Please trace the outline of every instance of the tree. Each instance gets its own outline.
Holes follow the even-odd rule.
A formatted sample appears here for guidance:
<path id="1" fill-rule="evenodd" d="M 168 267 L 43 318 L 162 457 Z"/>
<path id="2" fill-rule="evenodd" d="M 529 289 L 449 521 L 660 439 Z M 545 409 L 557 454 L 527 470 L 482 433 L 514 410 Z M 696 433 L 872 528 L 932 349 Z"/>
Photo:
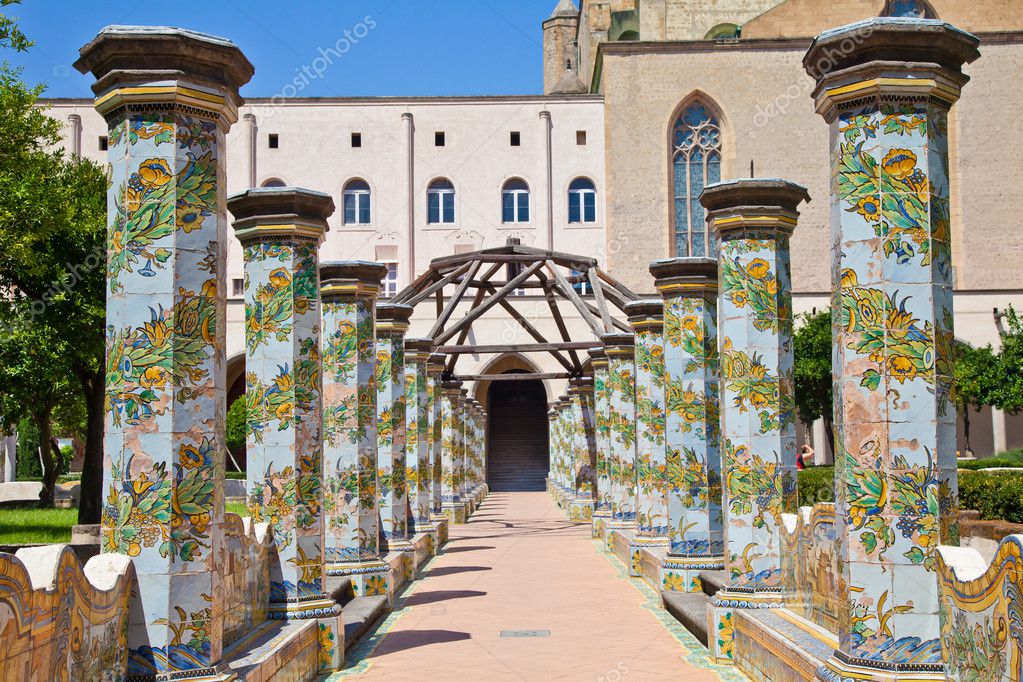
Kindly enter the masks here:
<path id="1" fill-rule="evenodd" d="M 953 401 L 957 410 L 963 419 L 966 450 L 972 453 L 970 442 L 970 409 L 979 410 L 983 407 L 992 403 L 999 379 L 1000 370 L 998 360 L 989 345 L 981 348 L 974 347 L 965 342 L 957 340 L 953 346 L 954 359 L 953 370 Z"/>
<path id="2" fill-rule="evenodd" d="M 0 64 L 0 291 L 8 292 L 0 304 L 0 320 L 25 339 L 49 339 L 64 352 L 65 378 L 74 380 L 85 401 L 86 415 L 85 454 L 79 522 L 94 523 L 100 520 L 103 452 L 104 404 L 104 377 L 105 203 L 106 177 L 100 168 L 87 160 L 67 158 L 59 147 L 61 125 L 36 104 L 43 87 L 28 87 L 21 79 L 20 71 Z M 23 51 L 31 45 L 12 20 L 0 14 L 0 48 Z M 2 6 L 13 4 L 10 0 L 0 0 Z"/>
<path id="3" fill-rule="evenodd" d="M 834 453 L 832 382 L 832 318 L 830 312 L 826 310 L 815 314 L 805 314 L 801 316 L 802 325 L 795 331 L 793 341 L 794 363 L 794 384 L 796 408 L 800 421 L 809 426 L 818 419 L 823 419 L 830 449 Z"/>
<path id="4" fill-rule="evenodd" d="M 1010 305 L 1004 316 L 1005 329 L 1000 336 L 1001 348 L 997 355 L 998 371 L 998 380 L 992 391 L 991 405 L 1013 415 L 1023 409 L 1023 321 L 1011 305 Z"/>
<path id="5" fill-rule="evenodd" d="M 43 468 L 43 488 L 40 498 L 43 506 L 53 506 L 56 479 L 60 475 L 61 454 L 52 430 L 52 413 L 62 401 L 73 399 L 76 387 L 69 370 L 65 341 L 48 326 L 24 322 L 25 316 L 16 317 L 0 339 L 0 410 L 8 420 L 31 419 L 39 434 L 39 445 Z"/>

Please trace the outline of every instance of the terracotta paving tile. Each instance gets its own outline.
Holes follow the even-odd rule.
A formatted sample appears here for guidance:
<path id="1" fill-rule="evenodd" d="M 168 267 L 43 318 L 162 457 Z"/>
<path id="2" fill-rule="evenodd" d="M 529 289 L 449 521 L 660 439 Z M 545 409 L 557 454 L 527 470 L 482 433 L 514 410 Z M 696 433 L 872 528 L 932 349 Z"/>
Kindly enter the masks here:
<path id="1" fill-rule="evenodd" d="M 383 639 L 361 664 L 337 677 L 369 682 L 416 679 L 453 680 L 595 680 L 599 681 L 658 680 L 713 681 L 724 679 L 712 671 L 686 661 L 696 659 L 644 604 L 648 598 L 627 580 L 621 579 L 615 565 L 597 551 L 589 536 L 589 524 L 570 523 L 545 493 L 492 493 L 468 524 L 451 526 L 449 545 L 424 573 L 400 613 L 390 616 Z M 550 630 L 549 637 L 501 637 L 501 631 Z"/>

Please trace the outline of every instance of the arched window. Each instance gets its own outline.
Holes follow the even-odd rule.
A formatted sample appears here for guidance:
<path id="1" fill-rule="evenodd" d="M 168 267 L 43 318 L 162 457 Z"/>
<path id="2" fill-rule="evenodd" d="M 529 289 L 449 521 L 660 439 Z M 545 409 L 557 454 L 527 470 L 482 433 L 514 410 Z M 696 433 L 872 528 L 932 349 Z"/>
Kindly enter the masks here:
<path id="1" fill-rule="evenodd" d="M 282 180 L 278 178 L 269 178 L 262 183 L 262 187 L 269 188 L 277 188 L 286 187 L 286 183 Z"/>
<path id="2" fill-rule="evenodd" d="M 594 183 L 586 178 L 577 178 L 569 185 L 569 223 L 596 223 L 596 191 Z"/>
<path id="3" fill-rule="evenodd" d="M 428 224 L 434 224 L 455 223 L 455 189 L 451 182 L 445 179 L 436 179 L 428 186 Z"/>
<path id="4" fill-rule="evenodd" d="M 714 235 L 707 234 L 705 214 L 699 198 L 705 186 L 719 181 L 721 177 L 720 165 L 721 155 L 719 122 L 707 107 L 697 101 L 686 108 L 676 120 L 672 134 L 672 151 L 674 210 L 675 253 L 676 257 L 695 256 L 716 256 L 718 251 L 717 241 Z"/>
<path id="5" fill-rule="evenodd" d="M 935 14 L 928 4 L 922 0 L 889 0 L 881 16 L 894 17 L 919 18 L 936 18 Z"/>
<path id="6" fill-rule="evenodd" d="M 502 223 L 529 223 L 529 188 L 526 182 L 516 178 L 506 182 L 502 190 Z"/>
<path id="7" fill-rule="evenodd" d="M 371 223 L 371 194 L 369 186 L 364 180 L 356 179 L 348 182 L 345 186 L 343 192 L 344 225 L 365 225 Z"/>

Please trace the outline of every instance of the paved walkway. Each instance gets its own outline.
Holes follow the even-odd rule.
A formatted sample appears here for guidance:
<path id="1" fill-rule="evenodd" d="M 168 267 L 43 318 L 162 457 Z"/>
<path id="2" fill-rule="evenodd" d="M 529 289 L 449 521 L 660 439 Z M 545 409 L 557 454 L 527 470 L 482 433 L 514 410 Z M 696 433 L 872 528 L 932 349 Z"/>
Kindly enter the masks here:
<path id="1" fill-rule="evenodd" d="M 449 543 L 382 627 L 373 651 L 343 677 L 360 681 L 427 679 L 444 680 L 593 680 L 613 682 L 656 680 L 712 681 L 720 677 L 685 661 L 707 658 L 688 651 L 649 607 L 653 593 L 641 591 L 597 550 L 589 535 L 589 524 L 570 523 L 545 493 L 492 493 L 467 525 L 452 526 Z M 536 631 L 549 630 L 549 637 L 501 637 L 503 631 Z"/>

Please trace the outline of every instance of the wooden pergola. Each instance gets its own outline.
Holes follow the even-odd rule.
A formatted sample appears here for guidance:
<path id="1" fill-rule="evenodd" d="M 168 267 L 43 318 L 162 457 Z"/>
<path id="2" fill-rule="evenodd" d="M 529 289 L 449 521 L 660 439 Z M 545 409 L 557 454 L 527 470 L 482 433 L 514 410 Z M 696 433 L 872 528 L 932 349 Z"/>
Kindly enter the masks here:
<path id="1" fill-rule="evenodd" d="M 464 381 L 573 378 L 584 373 L 579 351 L 602 347 L 599 336 L 617 331 L 631 333 L 631 329 L 624 319 L 624 305 L 640 298 L 620 282 L 598 267 L 596 259 L 523 246 L 509 239 L 509 245 L 435 259 L 428 270 L 390 301 L 415 307 L 431 299 L 435 300 L 437 320 L 427 335 L 434 343 L 434 352 L 448 355 L 444 376 Z M 546 374 L 506 374 L 455 376 L 455 367 L 462 354 L 495 354 L 545 352 L 551 354 L 566 371 Z M 500 306 L 536 342 L 531 344 L 465 345 L 473 324 L 496 306 Z M 517 291 L 536 292 L 545 298 L 560 339 L 547 339 L 516 306 Z M 573 306 L 592 333 L 592 337 L 584 340 L 572 339 L 558 302 L 566 301 Z M 472 289 L 470 309 L 459 319 L 451 321 L 456 310 L 466 299 Z M 577 289 L 581 285 L 593 292 L 583 295 Z"/>

